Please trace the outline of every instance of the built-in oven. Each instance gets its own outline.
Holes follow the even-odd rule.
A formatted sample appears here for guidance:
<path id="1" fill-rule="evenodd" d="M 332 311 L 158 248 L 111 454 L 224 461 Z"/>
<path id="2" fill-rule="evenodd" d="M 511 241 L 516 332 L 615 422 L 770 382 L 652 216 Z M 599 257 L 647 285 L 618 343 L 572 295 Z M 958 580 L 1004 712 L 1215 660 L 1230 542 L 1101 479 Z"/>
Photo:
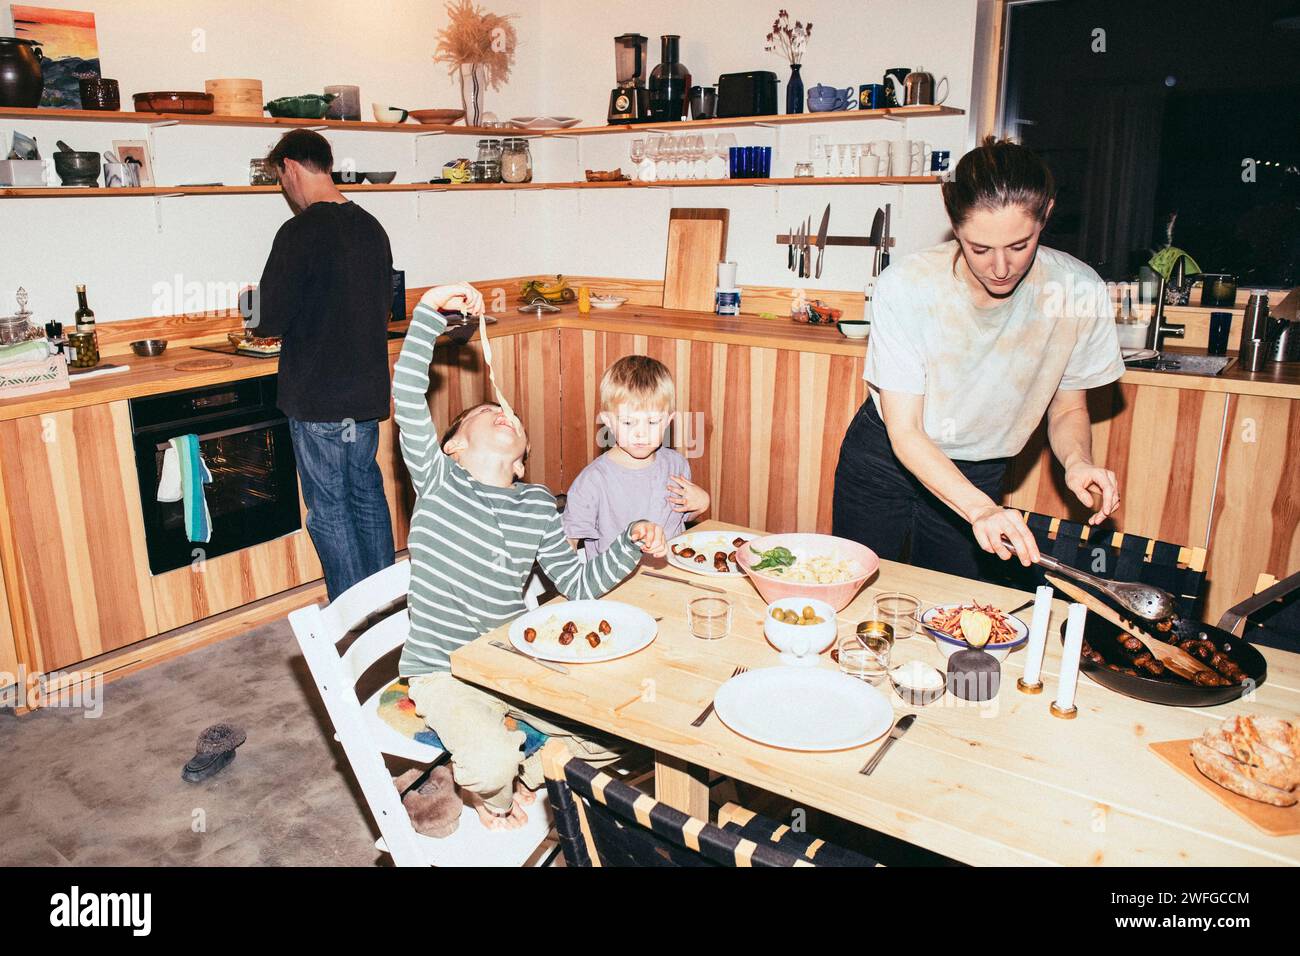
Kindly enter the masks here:
<path id="1" fill-rule="evenodd" d="M 287 418 L 276 406 L 277 378 L 275 374 L 226 384 L 130 400 L 135 455 L 151 573 L 160 574 L 192 564 L 198 558 L 213 558 L 277 538 L 301 528 L 296 465 Z M 205 545 L 188 541 L 182 501 L 158 502 L 157 494 L 169 439 L 191 433 L 198 435 L 200 452 L 213 480 L 203 487 L 211 519 L 211 538 Z"/>

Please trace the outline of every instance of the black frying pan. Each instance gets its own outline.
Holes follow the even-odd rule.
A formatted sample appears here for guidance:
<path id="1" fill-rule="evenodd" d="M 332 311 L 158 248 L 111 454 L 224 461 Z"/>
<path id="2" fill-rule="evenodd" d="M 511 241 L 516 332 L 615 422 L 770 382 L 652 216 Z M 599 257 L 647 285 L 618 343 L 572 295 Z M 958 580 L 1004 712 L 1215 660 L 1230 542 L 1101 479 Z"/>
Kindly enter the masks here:
<path id="1" fill-rule="evenodd" d="M 1126 674 L 1083 658 L 1080 670 L 1098 684 L 1135 699 L 1173 706 L 1212 706 L 1233 701 L 1265 682 L 1267 672 L 1265 659 L 1250 643 L 1216 627 L 1180 618 L 1174 630 L 1179 639 L 1203 637 L 1209 640 L 1248 675 L 1253 683 L 1215 687 L 1194 685 L 1169 673 L 1159 678 Z M 1085 626 L 1085 640 L 1110 663 L 1130 667 L 1129 659 L 1120 645 L 1121 630 L 1097 614 L 1089 614 Z M 1158 639 L 1147 627 L 1143 631 Z M 1064 622 L 1060 634 L 1064 641 Z"/>

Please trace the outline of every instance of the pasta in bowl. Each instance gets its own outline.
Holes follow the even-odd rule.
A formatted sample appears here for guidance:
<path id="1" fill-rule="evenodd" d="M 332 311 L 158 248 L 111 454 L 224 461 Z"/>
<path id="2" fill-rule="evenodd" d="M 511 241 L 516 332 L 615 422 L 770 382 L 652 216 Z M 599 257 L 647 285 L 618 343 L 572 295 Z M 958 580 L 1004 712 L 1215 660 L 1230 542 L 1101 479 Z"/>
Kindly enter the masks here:
<path id="1" fill-rule="evenodd" d="M 736 562 L 768 604 L 787 597 L 809 597 L 824 601 L 838 611 L 848 605 L 868 579 L 878 571 L 879 559 L 875 553 L 859 543 L 833 536 L 809 533 L 788 533 L 772 535 L 752 540 L 736 551 Z"/>

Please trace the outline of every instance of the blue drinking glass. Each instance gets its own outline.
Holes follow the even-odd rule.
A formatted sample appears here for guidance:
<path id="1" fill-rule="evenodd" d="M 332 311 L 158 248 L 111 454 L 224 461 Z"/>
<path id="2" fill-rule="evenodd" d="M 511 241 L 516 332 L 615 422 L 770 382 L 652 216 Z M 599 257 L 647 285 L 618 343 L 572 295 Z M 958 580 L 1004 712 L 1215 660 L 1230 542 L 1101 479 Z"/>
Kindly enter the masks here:
<path id="1" fill-rule="evenodd" d="M 771 168 L 772 147 L 757 147 L 757 162 L 756 177 L 763 179 L 770 178 Z"/>
<path id="2" fill-rule="evenodd" d="M 757 171 L 758 162 L 757 155 L 757 148 L 752 146 L 743 147 L 744 154 L 743 158 L 744 178 L 755 178 Z"/>
<path id="3" fill-rule="evenodd" d="M 743 173 L 741 164 L 742 154 L 740 147 L 729 147 L 729 164 L 730 178 L 742 178 Z"/>

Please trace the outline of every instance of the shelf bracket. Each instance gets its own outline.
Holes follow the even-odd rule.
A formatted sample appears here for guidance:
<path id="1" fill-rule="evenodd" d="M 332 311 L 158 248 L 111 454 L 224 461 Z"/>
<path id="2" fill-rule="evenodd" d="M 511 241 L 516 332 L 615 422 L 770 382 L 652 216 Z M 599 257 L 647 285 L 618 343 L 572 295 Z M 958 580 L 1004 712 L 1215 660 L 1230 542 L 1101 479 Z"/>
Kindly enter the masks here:
<path id="1" fill-rule="evenodd" d="M 175 119 L 171 119 L 147 123 L 147 127 L 150 131 L 161 128 L 180 125 L 180 121 Z"/>

